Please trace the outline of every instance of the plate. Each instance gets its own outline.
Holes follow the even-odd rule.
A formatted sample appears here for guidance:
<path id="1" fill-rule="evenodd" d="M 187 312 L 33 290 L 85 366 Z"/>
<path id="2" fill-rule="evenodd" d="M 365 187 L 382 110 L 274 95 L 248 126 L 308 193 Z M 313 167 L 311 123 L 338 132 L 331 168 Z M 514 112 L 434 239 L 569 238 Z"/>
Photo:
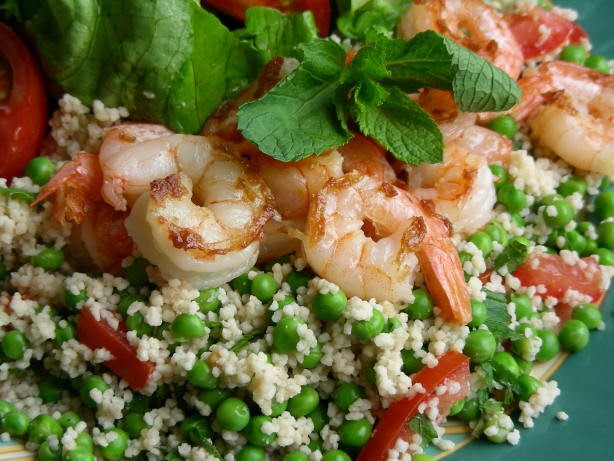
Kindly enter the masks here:
<path id="1" fill-rule="evenodd" d="M 575 461 L 583 459 L 612 459 L 611 448 L 608 442 L 614 433 L 614 353 L 614 290 L 610 290 L 602 304 L 602 314 L 607 328 L 603 331 L 592 332 L 589 346 L 583 351 L 569 355 L 550 379 L 557 380 L 561 393 L 554 404 L 546 409 L 545 413 L 535 420 L 535 428 L 526 430 L 521 428 L 521 440 L 517 446 L 497 445 L 479 440 L 468 442 L 465 436 L 451 436 L 453 440 L 460 441 L 458 449 L 444 457 L 446 461 L 515 461 L 519 460 L 534 461 Z M 614 57 L 614 35 L 611 31 L 611 19 L 614 15 L 614 2 L 610 0 L 557 0 L 557 6 L 574 8 L 579 12 L 580 22 L 589 34 L 594 45 L 593 52 L 610 58 Z M 0 461 L 19 460 L 32 460 L 32 456 L 16 444 L 0 442 Z M 555 416 L 561 410 L 569 415 L 568 421 L 560 421 Z"/>

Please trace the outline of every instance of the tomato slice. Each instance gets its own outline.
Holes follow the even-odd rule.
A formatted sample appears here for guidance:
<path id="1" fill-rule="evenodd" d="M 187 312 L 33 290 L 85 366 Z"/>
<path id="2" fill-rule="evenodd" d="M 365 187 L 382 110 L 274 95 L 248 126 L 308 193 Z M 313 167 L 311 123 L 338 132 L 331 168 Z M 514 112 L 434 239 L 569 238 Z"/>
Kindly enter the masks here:
<path id="1" fill-rule="evenodd" d="M 47 128 L 47 100 L 42 75 L 36 61 L 25 45 L 13 31 L 5 25 L 0 23 L 0 90 L 0 157 L 0 177 L 10 178 L 22 174 L 26 165 L 31 158 L 38 154 Z"/>
<path id="2" fill-rule="evenodd" d="M 114 358 L 105 362 L 106 366 L 127 382 L 133 389 L 138 391 L 144 388 L 154 368 L 154 363 L 140 361 L 137 356 L 135 348 L 127 341 L 125 326 L 121 322 L 118 330 L 114 329 L 103 319 L 97 320 L 88 307 L 82 307 L 77 326 L 77 338 L 92 350 L 103 348 L 108 349 Z"/>
<path id="3" fill-rule="evenodd" d="M 506 15 L 506 19 L 515 37 L 521 45 L 525 60 L 544 56 L 554 51 L 567 43 L 578 43 L 587 36 L 586 32 L 577 24 L 555 13 L 542 8 L 536 7 L 525 13 L 520 14 L 516 13 Z"/>
<path id="4" fill-rule="evenodd" d="M 436 388 L 450 380 L 453 380 L 461 384 L 461 390 L 455 394 L 445 393 L 439 396 L 439 414 L 444 417 L 453 403 L 466 397 L 468 390 L 468 382 L 470 371 L 468 357 L 456 351 L 450 351 L 438 358 L 438 364 L 432 368 L 425 367 L 416 373 L 413 379 L 413 383 L 421 383 L 427 392 L 418 394 L 411 398 L 405 396 L 394 402 L 388 407 L 376 426 L 371 438 L 362 449 L 356 461 L 384 461 L 388 459 L 388 451 L 393 448 L 399 436 L 408 437 L 413 433 L 408 426 L 409 421 L 418 414 L 420 404 L 433 398 Z"/>
<path id="5" fill-rule="evenodd" d="M 297 12 L 311 10 L 314 16 L 315 22 L 319 30 L 320 36 L 324 37 L 328 35 L 330 26 L 331 8 L 329 0 L 203 0 L 202 3 L 242 21 L 245 21 L 245 13 L 248 8 L 255 6 L 263 6 L 278 9 L 285 12 Z"/>
<path id="6" fill-rule="evenodd" d="M 598 263 L 592 258 L 582 258 L 582 262 L 574 264 L 567 264 L 559 254 L 531 254 L 524 263 L 514 271 L 513 275 L 518 278 L 523 286 L 534 286 L 543 285 L 546 289 L 545 293 L 539 293 L 543 297 L 552 296 L 562 301 L 567 290 L 572 289 L 586 295 L 590 296 L 593 302 L 597 302 L 604 294 L 604 290 L 600 288 L 602 276 Z"/>

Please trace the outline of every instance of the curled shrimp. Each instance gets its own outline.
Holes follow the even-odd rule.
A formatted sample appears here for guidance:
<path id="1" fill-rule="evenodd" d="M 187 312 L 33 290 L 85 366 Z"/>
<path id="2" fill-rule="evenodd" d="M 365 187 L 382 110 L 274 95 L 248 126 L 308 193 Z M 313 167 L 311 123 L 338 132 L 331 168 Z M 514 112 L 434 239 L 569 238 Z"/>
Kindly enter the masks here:
<path id="1" fill-rule="evenodd" d="M 452 322 L 465 323 L 470 319 L 469 297 L 458 255 L 450 239 L 446 222 L 423 206 L 406 191 L 386 182 L 380 182 L 354 171 L 331 181 L 321 190 L 310 208 L 303 243 L 303 249 L 308 263 L 317 274 L 337 284 L 350 296 L 358 296 L 365 299 L 389 300 L 396 303 L 402 303 L 411 299 L 412 287 L 416 273 L 420 267 L 426 283 L 437 305 L 441 308 L 443 316 Z"/>
<path id="2" fill-rule="evenodd" d="M 134 245 L 123 224 L 127 213 L 114 210 L 111 206 L 104 202 L 100 194 L 103 178 L 97 155 L 88 153 L 78 153 L 72 160 L 64 164 L 41 190 L 33 205 L 48 199 L 52 204 L 54 218 L 62 225 L 75 224 L 73 232 L 83 243 L 92 261 L 102 270 L 116 274 L 121 273 L 121 261 L 133 253 Z"/>
<path id="3" fill-rule="evenodd" d="M 550 150 L 576 168 L 611 176 L 614 175 L 614 129 L 614 75 L 608 75 L 576 64 L 558 61 L 543 63 L 533 74 L 520 79 L 519 83 L 523 93 L 521 103 L 509 112 L 518 120 L 526 119 L 531 137 L 537 144 Z"/>
<path id="4" fill-rule="evenodd" d="M 397 30 L 401 37 L 408 39 L 420 32 L 428 30 L 433 30 L 444 35 L 488 60 L 515 79 L 519 76 L 524 64 L 524 59 L 521 47 L 514 36 L 503 16 L 487 5 L 481 0 L 414 0 L 402 18 Z"/>
<path id="5" fill-rule="evenodd" d="M 273 214 L 272 197 L 265 183 L 238 158 L 204 137 L 185 135 L 173 135 L 171 140 L 166 137 L 144 142 L 148 149 L 139 151 L 142 156 L 139 160 L 146 163 L 146 155 L 152 163 L 159 158 L 160 152 L 167 151 L 169 168 L 174 169 L 168 176 L 156 178 L 151 183 L 150 188 L 136 200 L 126 221 L 128 231 L 142 253 L 147 259 L 158 266 L 163 277 L 167 279 L 178 278 L 190 281 L 196 288 L 205 288 L 226 282 L 246 271 L 256 262 L 263 227 Z M 126 161 L 128 167 L 132 161 L 129 157 Z"/>
<path id="6" fill-rule="evenodd" d="M 381 182 L 394 182 L 396 179 L 395 171 L 386 158 L 386 150 L 373 140 L 359 133 L 353 133 L 353 136 L 348 143 L 338 148 L 343 158 L 343 171 L 347 173 L 349 172 L 356 171 L 369 176 Z"/>

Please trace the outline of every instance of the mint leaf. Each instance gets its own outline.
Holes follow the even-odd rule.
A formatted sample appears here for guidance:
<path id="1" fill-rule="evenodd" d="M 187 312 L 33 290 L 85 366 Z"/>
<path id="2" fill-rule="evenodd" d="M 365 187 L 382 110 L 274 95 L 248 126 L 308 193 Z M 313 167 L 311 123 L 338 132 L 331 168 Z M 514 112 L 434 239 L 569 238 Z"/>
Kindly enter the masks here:
<path id="1" fill-rule="evenodd" d="M 33 202 L 36 198 L 37 194 L 20 189 L 12 188 L 8 188 L 0 187 L 0 195 L 4 195 L 10 199 L 21 200 L 28 203 Z"/>
<path id="2" fill-rule="evenodd" d="M 234 95 L 256 78 L 263 66 L 276 56 L 292 57 L 299 58 L 298 54 L 295 49 L 297 45 L 315 40 L 318 36 L 313 14 L 308 12 L 285 14 L 277 10 L 264 7 L 252 7 L 247 10 L 246 15 L 245 28 L 234 31 L 235 36 L 238 40 L 238 45 L 233 51 L 228 66 L 228 96 Z"/>
<path id="3" fill-rule="evenodd" d="M 380 104 L 371 104 L 362 100 L 364 99 L 360 84 L 355 94 L 356 104 L 352 113 L 360 128 L 361 132 L 374 138 L 387 149 L 397 158 L 409 164 L 417 165 L 424 162 L 433 163 L 441 162 L 443 158 L 443 138 L 436 123 L 432 119 L 421 107 L 398 88 L 392 87 L 386 99 Z"/>
<path id="4" fill-rule="evenodd" d="M 408 0 L 351 0 L 343 5 L 339 5 L 340 16 L 337 20 L 337 27 L 342 35 L 351 39 L 364 42 L 367 36 L 371 32 L 387 32 L 393 29 L 410 3 Z"/>
<path id="5" fill-rule="evenodd" d="M 520 238 L 512 238 L 507 244 L 503 251 L 495 258 L 494 267 L 497 270 L 504 266 L 506 266 L 509 273 L 514 271 L 524 262 L 528 255 L 530 242 Z"/>
<path id="6" fill-rule="evenodd" d="M 244 335 L 236 341 L 234 345 L 229 349 L 233 352 L 238 352 L 246 347 L 250 343 L 262 338 L 265 336 L 266 330 L 264 329 L 256 329 L 251 332 Z"/>
<path id="7" fill-rule="evenodd" d="M 491 333 L 498 339 L 509 339 L 514 340 L 522 338 L 522 335 L 510 329 L 509 326 L 511 318 L 507 311 L 508 300 L 504 295 L 485 290 L 486 296 L 484 303 L 487 310 L 487 319 L 485 323 Z"/>
<path id="8" fill-rule="evenodd" d="M 418 414 L 409 421 L 408 425 L 411 430 L 415 433 L 421 436 L 422 440 L 422 445 L 425 446 L 430 444 L 432 440 L 438 437 L 437 431 L 436 431 L 432 421 L 427 418 L 424 414 Z"/>
<path id="9" fill-rule="evenodd" d="M 345 53 L 344 49 L 333 41 L 319 39 L 298 47 L 303 56 L 300 66 L 260 99 L 243 105 L 238 112 L 238 126 L 245 138 L 255 143 L 260 150 L 279 160 L 286 161 L 298 160 L 345 143 L 351 137 L 340 121 L 335 102 L 335 95 L 339 87 L 339 79 L 344 67 Z"/>

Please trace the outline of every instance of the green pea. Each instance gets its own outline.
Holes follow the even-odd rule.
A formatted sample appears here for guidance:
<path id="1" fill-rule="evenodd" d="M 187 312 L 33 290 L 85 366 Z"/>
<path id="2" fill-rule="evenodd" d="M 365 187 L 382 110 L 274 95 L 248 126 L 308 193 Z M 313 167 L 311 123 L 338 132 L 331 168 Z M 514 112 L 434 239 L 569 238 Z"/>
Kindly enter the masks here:
<path id="1" fill-rule="evenodd" d="M 347 305 L 347 298 L 345 294 L 342 290 L 339 290 L 334 293 L 317 293 L 312 302 L 315 315 L 321 320 L 326 321 L 334 321 L 341 317 Z"/>
<path id="2" fill-rule="evenodd" d="M 277 290 L 277 285 L 274 278 L 270 274 L 260 273 L 252 280 L 251 289 L 252 294 L 257 297 L 260 301 L 265 302 L 270 301 Z"/>
<path id="3" fill-rule="evenodd" d="M 89 433 L 85 432 L 81 432 L 76 436 L 75 442 L 78 448 L 85 450 L 89 452 L 93 452 L 94 448 L 94 443 L 92 438 Z"/>
<path id="4" fill-rule="evenodd" d="M 458 400 L 452 404 L 449 410 L 448 415 L 449 416 L 454 416 L 458 414 L 462 409 L 464 406 L 465 401 L 461 399 L 462 400 Z"/>
<path id="5" fill-rule="evenodd" d="M 128 266 L 124 268 L 124 276 L 133 287 L 142 287 L 146 286 L 149 282 L 148 276 L 146 270 L 149 265 L 148 261 L 143 258 L 135 258 L 132 263 Z"/>
<path id="6" fill-rule="evenodd" d="M 582 256 L 589 256 L 595 254 L 598 250 L 598 246 L 596 241 L 587 239 L 586 244 L 586 246 L 583 252 L 582 251 Z M 602 249 L 609 253 L 611 253 L 610 250 L 604 249 Z M 600 262 L 600 264 L 607 265 L 609 265 L 602 262 Z M 608 260 L 608 256 L 606 256 L 604 260 Z M 614 258 L 609 261 L 614 262 Z M 610 265 L 614 265 L 614 264 L 608 264 Z"/>
<path id="7" fill-rule="evenodd" d="M 321 459 L 321 461 L 351 461 L 351 457 L 348 454 L 341 450 L 331 450 L 324 453 Z"/>
<path id="8" fill-rule="evenodd" d="M 41 380 L 39 384 L 39 397 L 42 399 L 43 403 L 48 403 L 57 402 L 62 397 L 63 387 L 63 382 L 57 378 L 50 376 Z"/>
<path id="9" fill-rule="evenodd" d="M 599 264 L 607 266 L 614 266 L 614 252 L 606 248 L 597 248 L 592 254 L 598 255 Z"/>
<path id="10" fill-rule="evenodd" d="M 564 197 L 577 193 L 583 195 L 587 193 L 588 187 L 586 180 L 583 177 L 573 176 L 568 179 L 559 185 L 557 191 Z"/>
<path id="11" fill-rule="evenodd" d="M 313 411 L 319 405 L 319 396 L 317 392 L 313 387 L 307 386 L 302 386 L 301 391 L 296 395 L 289 399 L 287 408 L 291 415 L 297 418 L 303 416 L 305 416 Z"/>
<path id="12" fill-rule="evenodd" d="M 397 329 L 402 327 L 400 320 L 395 317 L 390 317 L 392 318 L 389 318 L 386 324 L 384 331 L 387 332 L 391 332 Z"/>
<path id="13" fill-rule="evenodd" d="M 495 184 L 496 188 L 503 184 L 509 181 L 509 176 L 508 172 L 506 168 L 500 165 L 493 164 L 488 166 L 489 167 L 493 175 L 498 178 Z"/>
<path id="14" fill-rule="evenodd" d="M 559 333 L 559 340 L 563 349 L 571 351 L 578 351 L 586 347 L 589 341 L 589 331 L 587 326 L 582 321 L 573 319 L 566 322 L 561 329 Z"/>
<path id="15" fill-rule="evenodd" d="M 19 360 L 23 357 L 28 346 L 28 343 L 24 335 L 18 330 L 12 330 L 7 332 L 2 339 L 2 350 L 6 357 L 10 360 Z"/>
<path id="16" fill-rule="evenodd" d="M 529 401 L 530 397 L 538 390 L 541 385 L 541 381 L 534 377 L 527 374 L 523 374 L 518 378 L 517 382 L 519 389 L 519 396 L 520 400 L 525 401 Z"/>
<path id="17" fill-rule="evenodd" d="M 204 389 L 214 389 L 217 385 L 217 378 L 214 377 L 209 366 L 205 361 L 201 360 L 196 360 L 193 366 L 187 375 L 187 378 L 190 383 L 196 387 Z"/>
<path id="18" fill-rule="evenodd" d="M 524 209 L 527 203 L 526 195 L 524 191 L 515 188 L 511 183 L 501 185 L 497 191 L 497 200 L 507 208 L 510 213 L 517 213 Z"/>
<path id="19" fill-rule="evenodd" d="M 484 257 L 488 257 L 492 251 L 492 247 L 493 241 L 491 236 L 487 233 L 483 231 L 480 231 L 473 234 L 469 237 L 469 241 L 473 243 L 482 253 Z"/>
<path id="20" fill-rule="evenodd" d="M 296 351 L 296 347 L 300 339 L 297 328 L 305 323 L 297 317 L 291 316 L 286 316 L 281 319 L 273 331 L 273 346 L 279 353 L 290 353 Z"/>
<path id="21" fill-rule="evenodd" d="M 104 431 L 104 434 L 109 434 L 111 433 L 116 434 L 115 439 L 111 441 L 105 446 L 98 446 L 101 453 L 106 459 L 114 461 L 117 460 L 122 459 L 126 450 L 128 441 L 128 434 L 124 431 L 118 428 L 112 428 Z"/>
<path id="22" fill-rule="evenodd" d="M 88 296 L 85 290 L 80 291 L 79 293 L 75 294 L 68 289 L 64 289 L 64 300 L 65 304 L 71 312 L 78 312 L 78 308 L 81 302 L 82 303 L 88 300 Z"/>
<path id="23" fill-rule="evenodd" d="M 508 234 L 505 230 L 499 223 L 495 222 L 488 223 L 483 231 L 490 235 L 493 240 L 500 243 L 504 245 L 506 244 L 509 238 Z"/>
<path id="24" fill-rule="evenodd" d="M 508 432 L 509 431 L 501 427 L 497 427 L 497 432 L 494 434 L 490 434 L 486 436 L 487 438 L 490 442 L 499 444 L 505 442 Z"/>
<path id="25" fill-rule="evenodd" d="M 31 160 L 28 163 L 25 170 L 25 175 L 31 179 L 33 183 L 41 186 L 47 183 L 55 173 L 56 169 L 56 165 L 47 157 L 36 157 Z"/>
<path id="26" fill-rule="evenodd" d="M 513 352 L 517 354 L 521 357 L 525 359 L 532 357 L 534 341 L 533 338 L 537 336 L 537 331 L 534 327 L 529 324 L 524 323 L 519 325 L 515 330 L 523 335 L 522 339 L 512 340 L 512 348 Z M 527 333 L 527 330 L 530 330 L 530 333 Z"/>
<path id="27" fill-rule="evenodd" d="M 243 430 L 249 422 L 250 416 L 250 412 L 246 403 L 239 399 L 234 397 L 230 397 L 222 402 L 217 409 L 215 418 L 222 429 L 237 432 Z"/>
<path id="28" fill-rule="evenodd" d="M 117 312 L 121 314 L 124 318 L 125 317 L 130 306 L 135 302 L 143 302 L 144 298 L 141 295 L 129 293 L 121 293 L 120 296 L 120 300 L 117 306 Z"/>
<path id="29" fill-rule="evenodd" d="M 298 289 L 302 287 L 306 287 L 311 279 L 313 278 L 313 274 L 306 270 L 304 271 L 293 271 L 289 273 L 286 277 L 285 281 L 290 287 L 293 293 L 296 293 Z"/>
<path id="30" fill-rule="evenodd" d="M 600 247 L 604 247 L 610 250 L 614 250 L 614 221 L 606 221 L 600 223 L 597 229 L 598 237 L 598 242 Z"/>
<path id="31" fill-rule="evenodd" d="M 571 250 L 578 252 L 580 254 L 584 252 L 586 248 L 588 243 L 587 239 L 578 232 L 574 230 L 572 230 L 565 233 L 565 248 Z"/>
<path id="32" fill-rule="evenodd" d="M 523 294 L 521 295 L 511 294 L 510 299 L 515 305 L 515 314 L 517 319 L 529 318 L 534 312 L 532 302 L 529 296 Z"/>
<path id="33" fill-rule="evenodd" d="M 64 457 L 64 461 L 95 461 L 95 457 L 92 451 L 88 450 L 84 448 L 76 448 L 76 449 L 68 451 Z"/>
<path id="34" fill-rule="evenodd" d="M 535 357 L 539 361 L 547 361 L 555 357 L 560 351 L 560 347 L 559 340 L 557 335 L 554 331 L 547 329 L 539 329 L 537 335 L 542 339 L 542 343 L 538 352 Z"/>
<path id="35" fill-rule="evenodd" d="M 549 226 L 556 229 L 558 228 L 562 228 L 568 224 L 574 217 L 574 211 L 572 205 L 563 200 L 558 200 L 546 206 L 543 211 L 543 218 L 545 223 Z"/>
<path id="36" fill-rule="evenodd" d="M 108 384 L 103 380 L 103 378 L 97 375 L 93 375 L 84 379 L 82 385 L 80 389 L 80 396 L 85 405 L 91 408 L 95 409 L 97 406 L 96 402 L 91 398 L 90 393 L 93 389 L 97 389 L 103 392 L 110 388 Z"/>
<path id="37" fill-rule="evenodd" d="M 171 328 L 172 333 L 175 339 L 179 341 L 185 341 L 191 339 L 203 337 L 205 334 L 205 323 L 195 314 L 190 314 L 184 313 L 177 316 L 173 322 Z"/>
<path id="38" fill-rule="evenodd" d="M 500 380 L 504 380 L 509 382 L 512 381 L 520 375 L 520 369 L 514 357 L 508 352 L 499 351 L 494 353 L 493 357 L 491 362 L 493 366 L 496 378 Z"/>
<path id="39" fill-rule="evenodd" d="M 266 457 L 265 451 L 262 447 L 246 444 L 239 452 L 236 457 L 236 461 L 265 461 Z"/>
<path id="40" fill-rule="evenodd" d="M 607 59 L 604 56 L 593 55 L 588 57 L 584 63 L 586 67 L 596 70 L 604 74 L 610 74 L 610 66 Z"/>
<path id="41" fill-rule="evenodd" d="M 136 312 L 127 316 L 126 321 L 126 327 L 130 330 L 135 331 L 139 337 L 145 335 L 150 335 L 153 331 L 153 327 L 146 322 L 144 315 L 140 312 Z"/>
<path id="42" fill-rule="evenodd" d="M 63 428 L 66 429 L 70 427 L 74 427 L 82 420 L 76 413 L 71 411 L 67 411 L 61 415 L 58 421 Z"/>
<path id="43" fill-rule="evenodd" d="M 518 214 L 511 214 L 510 216 L 511 220 L 517 227 L 522 228 L 526 226 L 526 223 L 523 217 Z"/>
<path id="44" fill-rule="evenodd" d="M 52 435 L 54 435 L 60 438 L 64 431 L 60 423 L 47 414 L 41 414 L 33 419 L 30 424 L 28 430 L 28 438 L 32 443 L 40 444 Z"/>
<path id="45" fill-rule="evenodd" d="M 2 426 L 3 430 L 13 436 L 18 437 L 25 435 L 27 433 L 30 423 L 30 419 L 25 413 L 18 411 L 12 411 L 5 414 L 2 420 Z"/>
<path id="46" fill-rule="evenodd" d="M 386 324 L 386 320 L 382 312 L 377 309 L 373 309 L 371 318 L 367 320 L 354 321 L 352 325 L 352 334 L 357 338 L 361 340 L 370 340 L 372 339 L 383 331 Z"/>
<path id="47" fill-rule="evenodd" d="M 123 420 L 123 428 L 131 439 L 139 438 L 142 430 L 150 427 L 145 421 L 143 415 L 138 413 L 128 413 Z"/>
<path id="48" fill-rule="evenodd" d="M 470 332 L 466 339 L 464 353 L 469 356 L 474 363 L 481 363 L 491 359 L 496 350 L 497 342 L 493 334 L 487 330 L 475 330 Z"/>
<path id="49" fill-rule="evenodd" d="M 316 346 L 312 347 L 309 351 L 304 357 L 302 363 L 301 361 L 301 366 L 306 369 L 312 369 L 316 367 L 320 362 L 322 357 L 323 357 L 323 353 L 321 345 L 317 342 Z"/>
<path id="50" fill-rule="evenodd" d="M 62 461 L 62 457 L 60 449 L 55 449 L 51 447 L 49 441 L 43 441 L 40 445 L 37 452 L 39 461 Z"/>
<path id="51" fill-rule="evenodd" d="M 403 364 L 402 369 L 403 372 L 408 375 L 415 373 L 421 369 L 422 369 L 424 365 L 420 358 L 416 356 L 414 351 L 409 349 L 404 349 L 400 351 Z"/>
<path id="52" fill-rule="evenodd" d="M 222 402 L 230 397 L 230 392 L 225 389 L 216 388 L 218 389 L 211 389 L 202 391 L 199 395 L 199 400 L 204 403 L 210 407 L 212 411 L 216 410 Z"/>
<path id="53" fill-rule="evenodd" d="M 199 306 L 201 313 L 218 312 L 221 306 L 221 302 L 218 298 L 219 290 L 216 288 L 208 288 L 199 290 L 199 295 L 194 300 Z"/>
<path id="54" fill-rule="evenodd" d="M 338 430 L 341 443 L 350 447 L 361 447 L 366 444 L 371 436 L 372 430 L 372 424 L 365 418 L 357 420 L 347 420 L 342 423 Z"/>
<path id="55" fill-rule="evenodd" d="M 464 401 L 463 408 L 457 413 L 456 417 L 463 421 L 467 422 L 476 420 L 480 414 L 480 408 L 479 404 L 477 400 L 472 398 Z"/>
<path id="56" fill-rule="evenodd" d="M 593 304 L 585 303 L 577 306 L 573 309 L 572 318 L 573 319 L 582 321 L 589 329 L 595 329 L 599 327 L 602 321 L 601 311 Z"/>
<path id="57" fill-rule="evenodd" d="M 431 296 L 425 289 L 420 288 L 413 290 L 414 301 L 405 308 L 404 311 L 410 319 L 426 319 L 432 317 L 433 313 L 433 302 Z"/>
<path id="58" fill-rule="evenodd" d="M 271 412 L 270 416 L 272 417 L 276 417 L 281 415 L 287 409 L 288 401 L 284 401 L 282 402 L 276 402 L 272 403 L 271 408 Z"/>
<path id="59" fill-rule="evenodd" d="M 531 371 L 533 367 L 533 362 L 529 360 L 526 360 L 520 357 L 516 356 L 515 357 L 516 361 L 518 364 L 521 374 L 530 374 Z"/>
<path id="60" fill-rule="evenodd" d="M 343 411 L 347 412 L 349 408 L 356 400 L 360 399 L 365 398 L 365 394 L 364 389 L 360 386 L 354 383 L 343 383 L 336 388 L 333 393 L 333 400 L 339 409 Z"/>
<path id="61" fill-rule="evenodd" d="M 484 303 L 480 301 L 476 300 L 471 300 L 470 305 L 471 303 L 472 320 L 467 325 L 472 328 L 477 328 L 485 322 L 487 318 L 487 309 Z"/>
<path id="62" fill-rule="evenodd" d="M 611 217 L 614 217 L 614 191 L 608 190 L 599 193 L 596 197 L 594 203 L 596 216 L 601 220 L 604 220 Z"/>
<path id="63" fill-rule="evenodd" d="M 4 415 L 15 410 L 14 406 L 5 400 L 0 400 L 0 424 L 1 426 Z"/>
<path id="64" fill-rule="evenodd" d="M 257 446 L 264 447 L 271 445 L 276 440 L 276 433 L 270 433 L 270 434 L 263 432 L 262 426 L 266 423 L 272 422 L 272 418 L 268 416 L 260 415 L 250 418 L 250 419 L 248 424 L 242 433 L 250 443 Z"/>
<path id="65" fill-rule="evenodd" d="M 327 405 L 324 403 L 320 403 L 316 408 L 307 415 L 312 421 L 314 426 L 314 432 L 319 433 L 324 427 L 328 423 L 329 419 L 327 413 Z"/>
<path id="66" fill-rule="evenodd" d="M 560 59 L 563 61 L 571 62 L 579 64 L 583 64 L 587 58 L 588 54 L 585 48 L 579 45 L 575 45 L 571 44 L 564 47 L 561 51 L 560 55 Z"/>
<path id="67" fill-rule="evenodd" d="M 492 130 L 503 136 L 513 139 L 518 130 L 518 125 L 516 121 L 513 117 L 508 115 L 504 115 L 494 119 L 489 122 L 488 127 Z"/>
<path id="68" fill-rule="evenodd" d="M 231 281 L 231 285 L 233 289 L 237 292 L 242 295 L 250 293 L 252 281 L 249 279 L 248 272 L 240 275 Z"/>
<path id="69" fill-rule="evenodd" d="M 282 461 L 309 461 L 309 457 L 301 452 L 295 451 L 285 455 L 282 459 Z"/>
<path id="70" fill-rule="evenodd" d="M 64 260 L 64 255 L 62 251 L 54 248 L 46 248 L 41 251 L 35 255 L 31 257 L 31 263 L 35 266 L 40 267 L 44 269 L 49 271 L 53 270 L 58 269 Z"/>

